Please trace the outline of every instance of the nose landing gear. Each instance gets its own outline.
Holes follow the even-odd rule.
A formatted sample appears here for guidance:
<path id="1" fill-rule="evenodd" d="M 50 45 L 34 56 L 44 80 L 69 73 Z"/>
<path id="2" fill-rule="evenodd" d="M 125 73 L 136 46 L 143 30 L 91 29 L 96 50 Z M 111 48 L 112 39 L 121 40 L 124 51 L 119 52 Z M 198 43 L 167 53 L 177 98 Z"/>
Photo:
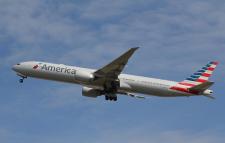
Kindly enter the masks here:
<path id="1" fill-rule="evenodd" d="M 20 73 L 17 73 L 18 76 L 21 77 L 19 80 L 20 83 L 23 83 L 24 79 L 28 77 Z"/>
<path id="2" fill-rule="evenodd" d="M 18 82 L 23 83 L 25 78 L 28 78 L 26 77 L 22 77 L 22 78 L 18 80 L 20 81 Z"/>
<path id="3" fill-rule="evenodd" d="M 20 79 L 19 82 L 22 83 L 23 83 L 24 79 Z"/>

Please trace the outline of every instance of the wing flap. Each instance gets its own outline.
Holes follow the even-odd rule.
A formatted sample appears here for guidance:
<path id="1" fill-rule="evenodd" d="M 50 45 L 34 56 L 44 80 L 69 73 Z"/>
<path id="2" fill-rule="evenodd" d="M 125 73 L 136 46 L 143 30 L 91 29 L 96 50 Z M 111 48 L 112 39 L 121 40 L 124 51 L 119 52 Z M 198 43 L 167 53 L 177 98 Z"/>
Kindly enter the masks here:
<path id="1" fill-rule="evenodd" d="M 132 93 L 124 92 L 118 92 L 118 94 L 126 95 L 134 98 L 145 99 L 147 98 L 144 96 L 136 95 Z"/>

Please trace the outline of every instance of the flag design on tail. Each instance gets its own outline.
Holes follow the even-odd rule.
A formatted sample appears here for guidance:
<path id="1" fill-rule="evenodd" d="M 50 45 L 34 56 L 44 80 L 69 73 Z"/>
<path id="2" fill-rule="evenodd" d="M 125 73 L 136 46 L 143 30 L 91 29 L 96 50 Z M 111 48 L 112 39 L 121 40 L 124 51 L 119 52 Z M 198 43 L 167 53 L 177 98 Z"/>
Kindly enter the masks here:
<path id="1" fill-rule="evenodd" d="M 187 84 L 187 85 L 189 84 L 194 86 L 205 82 L 208 81 L 216 67 L 217 67 L 218 63 L 219 62 L 214 61 L 212 62 L 211 62 L 204 66 L 204 67 L 193 74 L 185 80 L 179 83 L 182 84 Z"/>
<path id="2" fill-rule="evenodd" d="M 190 93 L 189 89 L 196 86 L 209 81 L 209 79 L 213 73 L 213 72 L 219 63 L 217 61 L 213 61 L 211 62 L 210 62 L 203 67 L 199 70 L 193 74 L 189 77 L 184 80 L 185 81 L 180 82 L 176 85 L 170 88 L 170 89 L 174 90 L 183 91 L 181 92 L 186 92 Z M 197 94 L 197 91 L 196 93 L 192 91 L 192 94 Z"/>

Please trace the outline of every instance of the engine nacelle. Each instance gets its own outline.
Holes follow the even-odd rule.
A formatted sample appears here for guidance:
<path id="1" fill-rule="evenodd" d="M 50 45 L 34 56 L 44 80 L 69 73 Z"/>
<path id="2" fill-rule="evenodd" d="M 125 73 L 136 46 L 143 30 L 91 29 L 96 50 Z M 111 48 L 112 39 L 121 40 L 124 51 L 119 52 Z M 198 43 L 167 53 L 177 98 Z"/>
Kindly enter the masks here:
<path id="1" fill-rule="evenodd" d="M 102 95 L 101 92 L 101 90 L 91 88 L 87 87 L 83 87 L 82 90 L 82 94 L 83 96 L 95 98 Z"/>
<path id="2" fill-rule="evenodd" d="M 76 71 L 75 79 L 82 82 L 88 82 L 94 79 L 94 75 L 89 72 L 85 71 L 77 70 L 79 71 Z"/>

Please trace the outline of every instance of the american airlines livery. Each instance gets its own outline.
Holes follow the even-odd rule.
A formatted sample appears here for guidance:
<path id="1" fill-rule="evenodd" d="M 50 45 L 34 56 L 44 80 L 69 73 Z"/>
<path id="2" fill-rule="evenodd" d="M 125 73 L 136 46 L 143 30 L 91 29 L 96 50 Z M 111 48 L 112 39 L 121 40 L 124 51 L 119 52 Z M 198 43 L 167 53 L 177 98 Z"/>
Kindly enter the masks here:
<path id="1" fill-rule="evenodd" d="M 24 62 L 14 65 L 12 68 L 21 78 L 19 83 L 23 83 L 23 80 L 28 77 L 31 77 L 49 80 L 79 84 L 83 86 L 82 91 L 82 95 L 88 97 L 96 97 L 104 95 L 106 100 L 117 101 L 117 95 L 125 95 L 138 98 L 145 98 L 145 96 L 135 95 L 137 93 L 148 95 L 151 95 L 163 97 L 183 97 L 198 96 L 202 95 L 214 99 L 212 95 L 213 91 L 208 89 L 215 83 L 208 80 L 212 74 L 218 64 L 216 61 L 210 62 L 201 69 L 196 72 L 192 75 L 184 80 L 185 81 L 178 82 L 166 80 L 137 76 L 125 74 L 120 74 L 123 70 L 129 59 L 138 48 L 136 48 L 132 48 L 118 58 L 113 61 L 107 65 L 97 70 L 77 67 L 64 65 L 65 64 L 56 64 L 37 61 L 32 61 Z"/>

